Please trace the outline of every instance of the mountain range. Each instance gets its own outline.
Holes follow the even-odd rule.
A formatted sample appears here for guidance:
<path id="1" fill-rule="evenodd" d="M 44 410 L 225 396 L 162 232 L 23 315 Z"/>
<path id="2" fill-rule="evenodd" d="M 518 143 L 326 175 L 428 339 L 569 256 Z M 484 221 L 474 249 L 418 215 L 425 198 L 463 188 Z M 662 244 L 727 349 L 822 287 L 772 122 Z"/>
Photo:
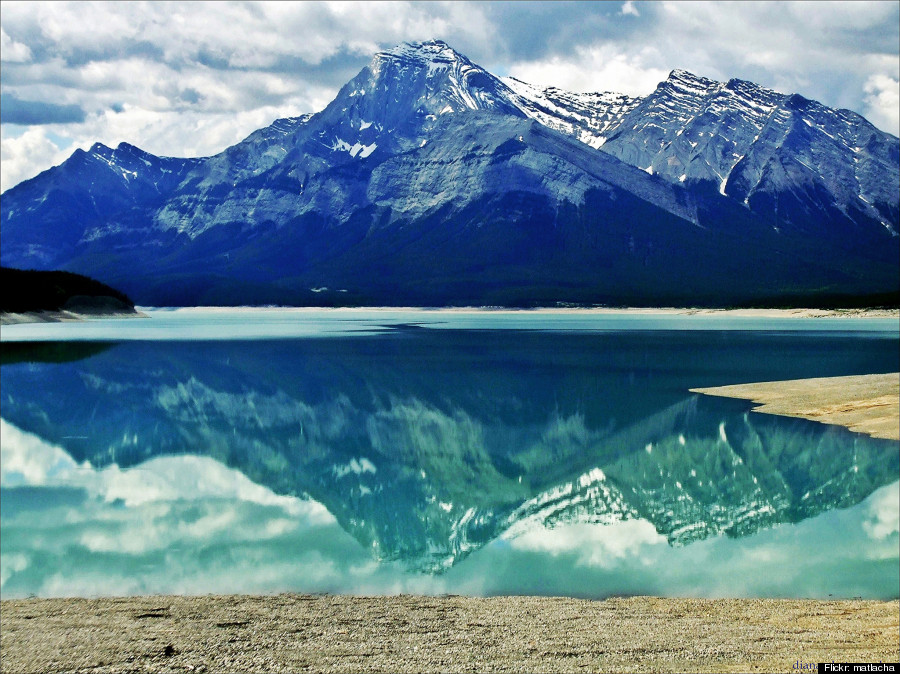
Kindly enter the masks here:
<path id="1" fill-rule="evenodd" d="M 516 305 L 590 304 L 683 305 L 792 304 L 896 296 L 900 285 L 900 141 L 853 113 L 735 79 L 720 83 L 676 69 L 643 99 L 610 93 L 579 94 L 494 76 L 441 41 L 404 44 L 380 53 L 320 113 L 280 119 L 213 157 L 190 159 L 154 156 L 124 142 L 114 149 L 99 144 L 4 192 L 0 204 L 3 266 L 75 271 L 112 284 L 143 305 L 250 304 Z"/>

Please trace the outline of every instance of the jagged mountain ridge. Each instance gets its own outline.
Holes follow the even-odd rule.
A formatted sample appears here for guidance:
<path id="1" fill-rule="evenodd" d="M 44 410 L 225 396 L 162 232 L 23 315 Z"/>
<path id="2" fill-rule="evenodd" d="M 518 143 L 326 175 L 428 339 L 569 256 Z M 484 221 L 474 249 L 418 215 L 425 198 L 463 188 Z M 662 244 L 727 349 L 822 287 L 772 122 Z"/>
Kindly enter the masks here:
<path id="1" fill-rule="evenodd" d="M 761 204 L 751 202 L 755 195 L 772 188 L 772 161 L 789 161 L 789 151 L 797 150 L 796 144 L 785 149 L 785 143 L 808 128 L 806 140 L 812 153 L 838 152 L 844 157 L 842 174 L 831 178 L 831 187 L 840 186 L 839 197 L 848 204 L 854 204 L 895 234 L 897 217 L 890 206 L 895 197 L 898 172 L 896 138 L 880 131 L 859 115 L 847 110 L 833 110 L 797 95 L 786 95 L 737 78 L 722 83 L 674 69 L 652 94 L 641 99 L 609 94 L 573 94 L 552 88 L 542 89 L 506 77 L 526 102 L 535 103 L 534 111 L 523 105 L 526 114 L 644 170 L 680 182 L 706 181 L 715 184 L 721 193 L 739 199 L 752 208 L 762 210 Z M 563 121 L 577 109 L 587 121 L 577 128 Z M 795 160 L 814 173 L 808 156 Z"/>
<path id="2" fill-rule="evenodd" d="M 3 264 L 40 268 L 62 267 L 104 278 L 146 304 L 241 303 L 528 304 L 568 301 L 591 303 L 731 303 L 820 292 L 851 294 L 896 291 L 897 277 L 897 142 L 857 116 L 734 80 L 724 85 L 677 71 L 643 100 L 604 94 L 578 95 L 495 77 L 440 41 L 404 45 L 378 54 L 321 113 L 279 120 L 216 156 L 186 162 L 153 198 L 115 197 L 92 210 L 71 207 L 97 181 L 88 167 L 61 192 L 56 168 L 3 194 Z M 21 219 L 42 198 L 60 218 L 40 212 Z"/>

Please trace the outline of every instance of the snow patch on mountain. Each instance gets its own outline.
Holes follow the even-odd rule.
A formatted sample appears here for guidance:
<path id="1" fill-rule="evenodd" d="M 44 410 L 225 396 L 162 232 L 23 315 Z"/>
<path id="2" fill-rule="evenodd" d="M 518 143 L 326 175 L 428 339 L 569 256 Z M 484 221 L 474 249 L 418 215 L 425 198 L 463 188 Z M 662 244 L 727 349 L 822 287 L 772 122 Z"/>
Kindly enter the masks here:
<path id="1" fill-rule="evenodd" d="M 640 98 L 614 93 L 575 93 L 552 87 L 543 88 L 526 83 L 513 77 L 507 77 L 502 80 L 515 95 L 510 99 L 528 116 L 549 127 L 572 136 L 592 147 L 599 148 L 606 142 L 606 132 L 617 127 L 624 116 L 640 102 Z"/>

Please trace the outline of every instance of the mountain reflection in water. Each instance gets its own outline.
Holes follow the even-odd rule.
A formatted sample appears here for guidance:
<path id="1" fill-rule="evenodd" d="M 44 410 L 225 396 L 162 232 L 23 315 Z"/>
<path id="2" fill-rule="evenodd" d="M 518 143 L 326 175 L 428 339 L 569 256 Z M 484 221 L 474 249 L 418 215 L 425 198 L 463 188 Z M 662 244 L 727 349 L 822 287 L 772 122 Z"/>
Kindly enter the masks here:
<path id="1" fill-rule="evenodd" d="M 445 572 L 488 543 L 561 527 L 645 522 L 675 547 L 718 536 L 743 537 L 782 522 L 799 522 L 829 510 L 850 507 L 899 477 L 900 459 L 896 442 L 877 440 L 836 427 L 748 412 L 749 403 L 687 394 L 690 387 L 897 370 L 896 342 L 891 339 L 850 339 L 845 336 L 693 332 L 569 333 L 422 330 L 409 327 L 374 336 L 238 342 L 131 342 L 93 349 L 81 345 L 83 359 L 70 361 L 56 346 L 49 359 L 21 344 L 2 366 L 3 420 L 66 451 L 77 464 L 125 469 L 168 456 L 210 457 L 281 497 L 293 496 L 317 501 L 373 556 L 425 573 Z M 7 488 L 3 509 L 13 502 Z"/>

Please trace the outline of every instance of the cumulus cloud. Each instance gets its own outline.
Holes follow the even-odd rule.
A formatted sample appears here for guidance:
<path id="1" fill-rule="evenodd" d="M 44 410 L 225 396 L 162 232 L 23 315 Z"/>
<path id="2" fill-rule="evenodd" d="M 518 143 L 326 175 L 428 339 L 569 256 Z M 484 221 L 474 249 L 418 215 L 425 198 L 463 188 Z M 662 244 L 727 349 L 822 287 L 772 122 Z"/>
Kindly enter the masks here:
<path id="1" fill-rule="evenodd" d="M 40 172 L 65 160 L 74 148 L 68 147 L 61 149 L 49 138 L 45 127 L 38 126 L 29 128 L 17 135 L 7 137 L 5 128 L 0 139 L 0 191 L 4 191 L 20 182 L 34 177 Z"/>
<path id="2" fill-rule="evenodd" d="M 885 539 L 900 532 L 900 488 L 897 483 L 880 489 L 867 499 L 869 519 L 863 521 L 863 528 L 869 536 L 875 539 Z"/>
<path id="3" fill-rule="evenodd" d="M 509 72 L 520 79 L 571 88 L 579 91 L 602 90 L 646 96 L 671 69 L 680 68 L 721 81 L 735 77 L 750 80 L 785 93 L 800 93 L 832 107 L 849 108 L 867 116 L 882 129 L 898 134 L 895 109 L 888 97 L 882 101 L 881 90 L 892 91 L 883 78 L 899 79 L 897 31 L 886 29 L 898 22 L 897 5 L 890 3 L 801 2 L 797 3 L 643 2 L 639 15 L 630 14 L 622 4 L 618 16 L 602 16 L 603 8 L 585 7 L 582 35 L 570 35 L 566 43 L 543 38 L 542 44 L 554 45 L 547 53 L 540 47 L 527 57 L 514 59 L 508 66 Z M 524 39 L 529 32 L 513 23 L 504 26 L 510 40 Z M 545 23 L 552 30 L 556 28 L 551 20 Z"/>
<path id="4" fill-rule="evenodd" d="M 467 590 L 488 594 L 524 593 L 565 594 L 574 592 L 589 596 L 644 594 L 709 597 L 777 597 L 781 596 L 885 598 L 896 585 L 898 483 L 877 490 L 869 499 L 849 509 L 836 509 L 795 524 L 781 524 L 745 537 L 718 536 L 684 546 L 672 547 L 644 519 L 605 524 L 570 523 L 551 528 L 535 527 L 522 536 L 495 541 L 470 559 L 471 564 L 481 569 L 482 576 L 459 569 L 451 570 L 454 582 L 463 582 Z"/>
<path id="5" fill-rule="evenodd" d="M 584 92 L 610 92 L 623 93 L 634 96 L 642 96 L 652 92 L 656 85 L 667 77 L 669 70 L 651 65 L 662 60 L 653 48 L 645 47 L 633 53 L 623 53 L 613 45 L 605 44 L 600 46 L 581 47 L 569 56 L 555 56 L 545 60 L 517 63 L 511 70 L 514 76 L 529 83 Z"/>
<path id="6" fill-rule="evenodd" d="M 620 11 L 624 15 L 640 16 L 640 14 L 637 9 L 633 0 L 629 0 L 623 4 Z"/>
<path id="7" fill-rule="evenodd" d="M 54 121 L 66 125 L 53 131 L 68 141 L 68 149 L 85 148 L 98 141 L 113 146 L 124 140 L 153 153 L 178 156 L 213 155 L 278 118 L 322 110 L 346 81 L 358 72 L 378 49 L 406 40 L 443 35 L 465 47 L 486 38 L 477 17 L 479 9 L 458 7 L 459 3 L 257 3 L 111 4 L 57 3 L 50 5 L 8 2 L 3 11 L 4 122 L 27 123 Z M 21 167 L 26 155 L 13 152 L 20 143 L 4 144 L 4 189 L 49 167 L 46 152 L 32 156 L 29 168 Z M 7 100 L 31 103 L 7 106 Z M 7 172 L 7 161 L 16 165 Z"/>
<path id="8" fill-rule="evenodd" d="M 88 462 L 77 464 L 66 451 L 16 427 L 0 417 L 0 485 L 5 487 L 30 486 L 77 487 L 106 502 L 118 501 L 127 506 L 137 506 L 155 502 L 217 498 L 231 498 L 263 505 L 279 507 L 294 517 L 303 516 L 320 523 L 330 523 L 335 520 L 321 504 L 292 497 L 277 495 L 270 490 L 254 483 L 238 471 L 229 468 L 209 457 L 185 456 L 157 457 L 133 468 L 121 469 L 116 464 L 97 470 Z"/>
<path id="9" fill-rule="evenodd" d="M 386 594 L 402 592 L 496 594 L 523 593 L 601 596 L 626 593 L 689 596 L 739 596 L 882 597 L 896 586 L 899 483 L 887 485 L 856 506 L 831 511 L 795 524 L 783 524 L 743 538 L 715 537 L 683 547 L 671 547 L 647 520 L 636 519 L 605 524 L 563 523 L 553 529 L 536 524 L 519 535 L 497 539 L 439 577 L 410 573 L 399 564 L 378 562 L 316 502 L 279 495 L 212 459 L 192 456 L 161 457 L 132 468 L 98 468 L 74 461 L 63 449 L 0 419 L 0 486 L 3 490 L 1 582 L 3 597 L 153 594 L 255 593 L 290 591 Z"/>
<path id="10" fill-rule="evenodd" d="M 580 565 L 602 567 L 611 567 L 630 557 L 630 563 L 639 563 L 652 546 L 668 546 L 665 536 L 659 534 L 648 520 L 626 520 L 610 524 L 602 525 L 580 523 L 563 525 L 552 529 L 537 527 L 511 540 L 512 548 L 549 553 L 554 556 L 565 554 L 575 555 Z"/>
<path id="11" fill-rule="evenodd" d="M 25 44 L 12 40 L 3 28 L 0 26 L 0 61 L 5 62 L 25 62 L 31 59 L 31 50 Z"/>
<path id="12" fill-rule="evenodd" d="M 187 456 L 160 457 L 125 470 L 113 465 L 99 470 L 87 462 L 77 464 L 65 450 L 0 419 L 0 486 L 3 490 L 3 552 L 0 561 L 0 584 L 4 597 L 45 596 L 86 596 L 148 594 L 262 593 L 275 591 L 356 592 L 367 594 L 446 592 L 444 579 L 406 574 L 398 564 L 374 562 L 369 552 L 340 527 L 333 516 L 318 502 L 277 494 L 209 457 Z"/>
<path id="13" fill-rule="evenodd" d="M 665 2 L 660 4 L 658 20 L 653 31 L 653 41 L 662 56 L 675 65 L 717 79 L 736 77 L 750 80 L 786 93 L 800 93 L 832 107 L 845 107 L 864 113 L 860 87 L 874 69 L 880 72 L 886 67 L 897 70 L 898 43 L 895 31 L 887 31 L 884 27 L 898 23 L 897 6 L 891 3 L 796 2 L 772 3 Z M 882 59 L 887 53 L 891 56 L 891 67 Z"/>
<path id="14" fill-rule="evenodd" d="M 865 95 L 865 115 L 877 126 L 889 130 L 896 134 L 900 128 L 900 80 L 886 75 L 877 74 L 868 78 L 864 86 Z"/>

